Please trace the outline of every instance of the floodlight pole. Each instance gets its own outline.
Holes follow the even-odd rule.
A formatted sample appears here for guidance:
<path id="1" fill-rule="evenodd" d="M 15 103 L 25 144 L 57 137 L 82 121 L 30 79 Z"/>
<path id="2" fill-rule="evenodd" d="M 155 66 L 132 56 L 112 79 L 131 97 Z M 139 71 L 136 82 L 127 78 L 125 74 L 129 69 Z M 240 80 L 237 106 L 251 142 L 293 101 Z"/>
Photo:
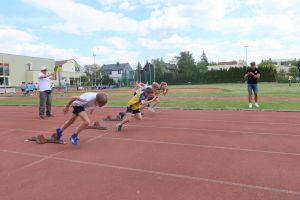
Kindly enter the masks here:
<path id="1" fill-rule="evenodd" d="M 250 46 L 246 45 L 245 47 L 246 53 L 246 64 L 248 67 L 248 47 Z"/>
<path id="2" fill-rule="evenodd" d="M 94 78 L 95 82 L 94 83 L 96 87 L 96 72 L 95 59 L 96 55 L 97 54 L 93 53 L 94 61 L 95 75 L 94 76 L 95 80 Z"/>

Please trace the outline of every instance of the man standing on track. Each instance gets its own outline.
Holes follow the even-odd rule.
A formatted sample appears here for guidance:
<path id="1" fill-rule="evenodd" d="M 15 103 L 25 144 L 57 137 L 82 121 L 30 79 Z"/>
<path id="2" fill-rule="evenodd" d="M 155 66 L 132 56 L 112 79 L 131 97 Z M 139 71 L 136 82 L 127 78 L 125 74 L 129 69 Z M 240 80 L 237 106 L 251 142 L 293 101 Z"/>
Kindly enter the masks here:
<path id="1" fill-rule="evenodd" d="M 54 117 L 51 112 L 52 99 L 51 96 L 51 83 L 52 85 L 51 80 L 55 80 L 56 79 L 56 75 L 53 73 L 54 74 L 49 74 L 47 73 L 47 69 L 45 66 L 41 66 L 41 71 L 38 76 L 39 90 L 39 117 L 42 119 L 44 119 L 45 113 L 45 107 L 46 109 L 46 116 L 49 117 Z"/>
<path id="2" fill-rule="evenodd" d="M 251 61 L 250 66 L 246 72 L 246 73 L 244 76 L 244 77 L 247 81 L 248 87 L 248 94 L 249 106 L 250 110 L 253 106 L 252 103 L 252 92 L 254 92 L 255 102 L 255 104 L 254 104 L 257 108 L 259 107 L 258 100 L 258 81 L 260 78 L 260 72 L 256 67 L 256 63 Z"/>

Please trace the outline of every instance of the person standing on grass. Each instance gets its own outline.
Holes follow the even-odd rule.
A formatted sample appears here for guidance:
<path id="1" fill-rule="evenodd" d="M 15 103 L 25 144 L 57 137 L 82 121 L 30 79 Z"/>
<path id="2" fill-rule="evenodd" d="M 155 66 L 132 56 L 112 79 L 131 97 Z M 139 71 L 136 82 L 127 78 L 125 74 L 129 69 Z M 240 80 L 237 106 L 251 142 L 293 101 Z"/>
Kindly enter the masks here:
<path id="1" fill-rule="evenodd" d="M 46 116 L 49 117 L 54 117 L 51 112 L 52 101 L 51 94 L 52 90 L 51 85 L 51 80 L 56 80 L 56 76 L 53 72 L 53 74 L 49 74 L 48 75 L 46 66 L 42 66 L 40 70 L 42 70 L 41 71 L 38 76 L 39 90 L 39 117 L 42 119 L 44 119 L 45 115 L 45 108 L 46 110 Z"/>
<path id="2" fill-rule="evenodd" d="M 259 107 L 258 100 L 258 80 L 260 79 L 260 75 L 261 75 L 259 70 L 257 69 L 256 64 L 255 62 L 251 62 L 250 65 L 250 66 L 246 72 L 246 73 L 244 76 L 244 77 L 247 81 L 248 87 L 248 94 L 249 106 L 250 110 L 253 106 L 252 103 L 252 92 L 254 93 L 255 101 L 254 105 L 258 108 Z"/>
<path id="3" fill-rule="evenodd" d="M 288 82 L 290 87 L 293 79 L 293 76 L 289 75 L 288 78 Z"/>
<path id="4" fill-rule="evenodd" d="M 66 79 L 63 85 L 64 89 L 64 90 L 65 95 L 68 91 L 68 83 Z"/>

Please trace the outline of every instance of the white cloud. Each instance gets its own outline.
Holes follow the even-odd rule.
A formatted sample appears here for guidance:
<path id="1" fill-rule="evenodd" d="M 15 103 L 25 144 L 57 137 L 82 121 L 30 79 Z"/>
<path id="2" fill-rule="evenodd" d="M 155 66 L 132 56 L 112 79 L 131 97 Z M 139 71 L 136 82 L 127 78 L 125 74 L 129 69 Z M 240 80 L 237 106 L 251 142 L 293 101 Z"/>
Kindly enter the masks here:
<path id="1" fill-rule="evenodd" d="M 50 58 L 58 60 L 63 59 L 68 59 L 72 58 L 76 59 L 81 63 L 85 63 L 88 61 L 87 57 L 83 56 L 77 54 L 75 49 L 70 49 L 58 48 L 48 44 L 41 43 L 36 36 L 28 32 L 24 31 L 11 27 L 4 26 L 0 26 L 0 40 L 2 52 L 15 54 L 41 57 Z"/>
<path id="2" fill-rule="evenodd" d="M 66 32 L 74 33 L 78 34 L 102 31 L 130 32 L 136 31 L 138 27 L 137 21 L 127 17 L 122 14 L 113 12 L 105 11 L 98 10 L 92 7 L 82 3 L 78 3 L 72 0 L 53 0 L 49 1 L 31 0 L 22 0 L 23 2 L 45 9 L 49 10 L 57 15 L 62 21 L 58 23 L 48 26 L 54 29 Z"/>
<path id="3" fill-rule="evenodd" d="M 127 63 L 127 62 L 133 65 L 133 66 L 136 64 L 139 57 L 139 52 L 126 49 L 117 49 L 102 45 L 100 45 L 92 48 L 92 50 L 95 54 L 96 53 L 98 59 L 102 64 L 106 63 L 116 63 L 118 62 Z"/>
<path id="4" fill-rule="evenodd" d="M 6 26 L 0 26 L 0 38 L 1 44 L 6 43 L 10 42 L 8 41 L 21 42 L 31 42 L 37 39 L 38 38 L 32 35 L 27 32 L 19 30 L 15 28 Z"/>
<path id="5" fill-rule="evenodd" d="M 121 10 L 130 11 L 136 10 L 138 7 L 139 6 L 129 3 L 129 1 L 125 1 L 121 3 L 120 4 L 118 8 Z"/>

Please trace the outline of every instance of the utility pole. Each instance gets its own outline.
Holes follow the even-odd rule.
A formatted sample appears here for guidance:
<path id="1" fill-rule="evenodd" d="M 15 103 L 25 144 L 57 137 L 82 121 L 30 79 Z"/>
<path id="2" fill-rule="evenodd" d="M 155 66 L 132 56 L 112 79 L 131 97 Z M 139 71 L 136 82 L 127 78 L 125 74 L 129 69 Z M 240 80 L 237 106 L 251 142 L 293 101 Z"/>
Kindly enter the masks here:
<path id="1" fill-rule="evenodd" d="M 96 72 L 95 59 L 96 55 L 97 54 L 93 53 L 94 61 L 94 71 L 95 69 L 94 74 L 95 72 L 94 77 L 94 84 L 96 87 Z"/>
<path id="2" fill-rule="evenodd" d="M 155 70 L 155 63 L 153 61 L 154 74 L 154 82 L 156 81 L 155 77 L 156 79 L 155 75 L 156 77 Z"/>
<path id="3" fill-rule="evenodd" d="M 248 67 L 248 47 L 250 46 L 246 45 L 245 47 L 246 53 L 246 64 Z"/>

